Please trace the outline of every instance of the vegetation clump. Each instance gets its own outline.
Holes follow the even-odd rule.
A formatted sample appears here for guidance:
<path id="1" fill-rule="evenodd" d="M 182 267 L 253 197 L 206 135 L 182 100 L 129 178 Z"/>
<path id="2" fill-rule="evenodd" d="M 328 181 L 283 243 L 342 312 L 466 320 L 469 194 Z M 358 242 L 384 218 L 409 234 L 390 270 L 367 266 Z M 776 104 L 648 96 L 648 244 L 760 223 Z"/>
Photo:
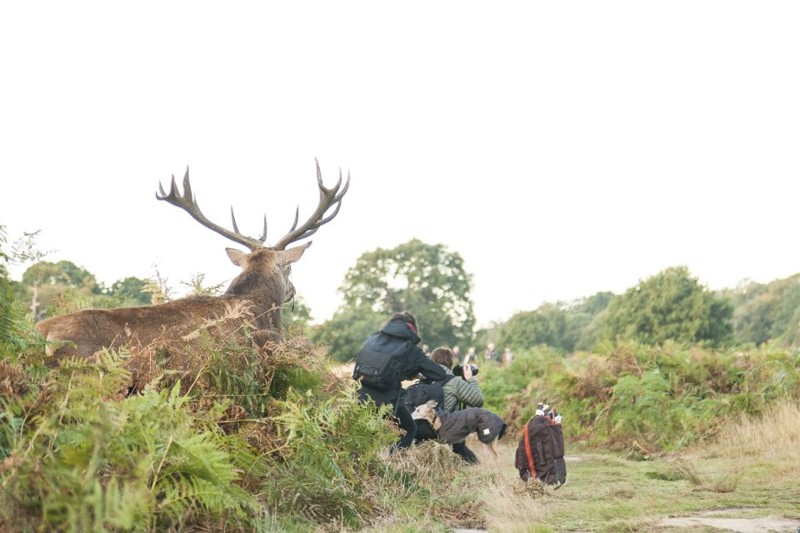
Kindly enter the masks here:
<path id="1" fill-rule="evenodd" d="M 769 346 L 720 350 L 667 343 L 662 347 L 625 343 L 610 346 L 596 353 L 580 353 L 564 356 L 544 346 L 519 353 L 507 369 L 487 364 L 483 380 L 487 406 L 504 414 L 507 421 L 517 428 L 531 418 L 537 402 L 546 400 L 565 416 L 564 432 L 569 440 L 612 449 L 651 453 L 677 450 L 692 444 L 711 441 L 733 420 L 741 416 L 760 416 L 770 406 L 778 402 L 800 398 L 800 352 Z"/>
<path id="2" fill-rule="evenodd" d="M 319 350 L 299 337 L 263 349 L 212 343 L 199 354 L 178 354 L 180 372 L 168 364 L 167 354 L 156 361 L 161 371 L 132 390 L 131 353 L 106 352 L 93 360 L 67 359 L 54 369 L 8 357 L 0 364 L 0 406 L 0 528 L 5 531 L 48 530 L 75 531 L 156 531 L 198 528 L 248 531 L 287 523 L 312 525 L 332 522 L 355 528 L 381 513 L 384 506 L 375 480 L 397 477 L 393 465 L 382 460 L 379 451 L 396 438 L 390 425 L 357 399 L 352 382 L 335 377 Z"/>
<path id="3" fill-rule="evenodd" d="M 431 442 L 389 455 L 397 430 L 381 412 L 359 401 L 348 369 L 332 366 L 332 359 L 344 360 L 393 307 L 426 292 L 425 277 L 410 268 L 401 287 L 382 284 L 394 267 L 392 252 L 366 256 L 347 279 L 355 299 L 327 325 L 310 329 L 304 308 L 294 313 L 285 340 L 259 348 L 203 329 L 186 344 L 102 352 L 93 359 L 67 359 L 48 365 L 42 339 L 34 333 L 30 316 L 15 295 L 23 287 L 9 280 L 4 264 L 32 253 L 4 252 L 5 235 L 0 225 L 0 531 L 449 531 L 455 528 L 499 530 L 660 530 L 659 517 L 708 509 L 743 509 L 768 492 L 771 513 L 786 516 L 796 513 L 798 415 L 800 352 L 796 349 L 797 276 L 768 286 L 751 285 L 711 296 L 683 269 L 671 269 L 618 297 L 605 292 L 571 305 L 549 304 L 478 333 L 478 340 L 514 350 L 511 362 L 480 361 L 484 406 L 502 415 L 509 426 L 497 461 L 480 454 L 481 465 L 466 467 L 446 446 Z M 519 430 L 542 400 L 562 413 L 569 465 L 568 486 L 558 491 L 521 481 L 512 465 Z M 84 307 L 70 292 L 141 296 L 132 282 L 104 291 L 70 264 L 43 265 L 24 298 L 50 293 L 50 311 Z M 430 252 L 417 267 L 449 257 L 443 280 L 463 270 L 458 255 L 414 241 L 402 249 L 407 253 Z M 427 322 L 432 339 L 468 341 L 455 335 L 454 321 L 442 315 Z M 464 276 L 458 292 L 467 309 L 470 280 Z M 384 266 L 375 280 L 367 276 L 371 262 Z M 465 325 L 473 315 L 459 312 Z"/>

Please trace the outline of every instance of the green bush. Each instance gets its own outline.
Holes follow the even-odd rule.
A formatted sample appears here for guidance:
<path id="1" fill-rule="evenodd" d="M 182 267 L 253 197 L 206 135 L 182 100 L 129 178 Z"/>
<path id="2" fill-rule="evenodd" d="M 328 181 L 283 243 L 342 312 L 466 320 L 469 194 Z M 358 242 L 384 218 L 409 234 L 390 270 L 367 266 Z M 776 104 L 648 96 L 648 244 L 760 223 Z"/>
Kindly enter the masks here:
<path id="1" fill-rule="evenodd" d="M 688 348 L 669 343 L 662 347 L 627 343 L 602 347 L 600 353 L 579 353 L 563 359 L 542 349 L 518 355 L 510 367 L 487 372 L 484 387 L 490 408 L 498 409 L 513 426 L 521 427 L 533 414 L 536 402 L 546 400 L 557 407 L 564 417 L 564 430 L 569 440 L 621 449 L 673 450 L 695 442 L 711 439 L 728 421 L 743 414 L 758 415 L 772 402 L 788 398 L 800 399 L 800 354 L 796 351 L 766 346 L 759 349 L 721 351 L 697 347 Z"/>
<path id="2" fill-rule="evenodd" d="M 380 464 L 377 458 L 380 450 L 394 441 L 395 437 L 380 417 L 375 416 L 374 410 L 359 402 L 352 386 L 335 396 L 320 399 L 311 391 L 301 394 L 291 390 L 286 400 L 276 402 L 280 414 L 274 418 L 285 445 L 270 461 L 272 476 L 262 487 L 262 494 L 269 507 L 280 514 L 289 515 L 298 514 L 314 522 L 325 523 L 339 518 L 349 527 L 358 527 L 362 517 L 375 513 L 375 503 L 366 487 L 367 481 L 378 474 Z"/>
<path id="3" fill-rule="evenodd" d="M 314 530 L 328 523 L 358 529 L 376 517 L 392 515 L 398 506 L 422 516 L 431 496 L 419 479 L 432 475 L 423 469 L 407 471 L 381 454 L 398 437 L 394 428 L 373 405 L 359 402 L 353 380 L 338 378 L 329 369 L 325 354 L 302 338 L 292 338 L 264 350 L 207 340 L 198 348 L 161 353 L 106 353 L 93 362 L 83 359 L 65 360 L 51 370 L 38 363 L 0 358 L 0 531 L 156 531 L 192 529 L 238 531 L 271 530 Z M 435 486 L 446 492 L 451 478 L 435 477 Z M 157 363 L 160 372 L 144 373 L 144 360 Z"/>
<path id="4" fill-rule="evenodd" d="M 94 364 L 81 360 L 68 361 L 48 376 L 48 380 L 35 397 L 15 402 L 16 421 L 23 419 L 27 428 L 15 433 L 7 446 L 5 468 L 0 479 L 3 488 L 0 509 L 0 523 L 7 529 L 46 529 L 63 531 L 134 530 L 162 529 L 247 512 L 256 501 L 238 486 L 239 473 L 246 465 L 236 464 L 226 449 L 226 436 L 215 427 L 213 418 L 200 418 L 185 406 L 192 398 L 179 394 L 180 383 L 167 390 L 146 389 L 141 395 L 120 397 L 130 378 L 122 364 L 123 358 L 115 354 L 107 354 Z"/>
<path id="5" fill-rule="evenodd" d="M 398 437 L 394 428 L 373 405 L 359 403 L 350 375 L 339 378 L 329 365 L 327 352 L 302 337 L 291 337 L 264 350 L 207 337 L 186 348 L 155 352 L 107 353 L 92 362 L 82 359 L 66 360 L 54 368 L 45 367 L 39 344 L 0 359 L 0 531 L 154 531 L 190 529 L 227 531 L 353 529 L 384 523 L 408 523 L 408 517 L 425 517 L 408 527 L 427 530 L 456 527 L 453 516 L 463 517 L 464 525 L 483 527 L 477 502 L 480 491 L 468 492 L 463 487 L 475 482 L 447 447 L 433 443 L 387 457 L 384 451 Z M 666 343 L 662 346 L 607 342 L 592 353 L 563 354 L 544 346 L 518 351 L 509 367 L 487 361 L 479 375 L 488 408 L 501 414 L 514 432 L 534 414 L 536 402 L 546 400 L 561 410 L 568 447 L 578 442 L 624 450 L 673 450 L 714 436 L 723 425 L 744 413 L 759 415 L 774 401 L 800 398 L 800 353 L 768 345 L 735 350 L 717 350 Z"/>

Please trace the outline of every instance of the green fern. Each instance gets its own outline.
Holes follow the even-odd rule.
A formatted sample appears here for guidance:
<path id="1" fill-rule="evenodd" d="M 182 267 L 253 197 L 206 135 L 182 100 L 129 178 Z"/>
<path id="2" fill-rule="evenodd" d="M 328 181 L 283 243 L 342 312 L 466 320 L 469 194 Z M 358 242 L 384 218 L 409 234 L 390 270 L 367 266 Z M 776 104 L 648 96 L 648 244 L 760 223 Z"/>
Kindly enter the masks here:
<path id="1" fill-rule="evenodd" d="M 369 517 L 386 512 L 399 481 L 404 502 L 423 513 L 430 500 L 430 488 L 420 483 L 420 475 L 385 465 L 378 454 L 397 438 L 392 427 L 382 415 L 358 400 L 354 383 L 333 378 L 318 347 L 295 337 L 266 351 L 208 338 L 207 343 L 184 353 L 158 353 L 154 360 L 162 374 L 149 377 L 137 394 L 128 397 L 132 364 L 141 353 L 101 352 L 93 361 L 78 358 L 65 361 L 49 370 L 34 359 L 8 366 L 10 382 L 22 384 L 3 400 L 0 421 L 0 531 L 177 531 L 182 530 L 279 531 L 314 530 L 330 524 L 359 529 Z"/>
<path id="2" fill-rule="evenodd" d="M 271 507 L 288 514 L 298 514 L 312 520 L 323 522 L 340 517 L 354 527 L 374 511 L 372 501 L 367 495 L 365 483 L 379 471 L 378 452 L 396 438 L 381 417 L 377 416 L 372 408 L 361 403 L 357 398 L 354 387 L 345 387 L 329 398 L 318 398 L 311 391 L 301 394 L 289 389 L 286 401 L 275 402 L 281 413 L 274 416 L 285 442 L 273 467 L 277 474 L 262 487 L 264 495 Z"/>
<path id="3" fill-rule="evenodd" d="M 117 354 L 103 354 L 94 365 L 78 359 L 67 362 L 51 375 L 52 380 L 45 388 L 51 400 L 47 403 L 32 401 L 40 412 L 27 418 L 28 430 L 22 438 L 11 439 L 14 445 L 7 453 L 12 467 L 0 476 L 3 487 L 0 510 L 0 524 L 9 524 L 15 515 L 27 516 L 33 528 L 35 509 L 41 509 L 41 519 L 49 529 L 69 531 L 131 530 L 160 529 L 191 521 L 198 523 L 228 513 L 250 516 L 254 507 L 253 497 L 237 485 L 242 464 L 236 464 L 226 450 L 228 437 L 217 430 L 213 420 L 199 419 L 187 408 L 192 399 L 180 394 L 180 383 L 164 391 L 149 389 L 139 396 L 124 398 L 120 394 L 127 382 L 128 372 L 121 366 L 125 358 Z"/>

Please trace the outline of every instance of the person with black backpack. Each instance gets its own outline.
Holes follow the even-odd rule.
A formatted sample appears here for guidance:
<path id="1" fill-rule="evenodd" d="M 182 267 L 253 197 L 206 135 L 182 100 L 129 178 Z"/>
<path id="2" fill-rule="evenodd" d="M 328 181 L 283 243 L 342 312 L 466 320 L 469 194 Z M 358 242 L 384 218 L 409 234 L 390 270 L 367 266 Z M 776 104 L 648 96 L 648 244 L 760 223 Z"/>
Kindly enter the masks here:
<path id="1" fill-rule="evenodd" d="M 446 373 L 439 365 L 430 360 L 418 346 L 420 340 L 416 318 L 409 312 L 395 313 L 379 331 L 369 336 L 356 358 L 353 377 L 360 382 L 359 398 L 365 402 L 371 399 L 379 407 L 390 403 L 393 407 L 393 415 L 401 428 L 405 433 L 394 446 L 393 450 L 405 448 L 413 444 L 416 434 L 416 425 L 409 410 L 402 404 L 402 381 L 414 378 L 420 374 L 428 380 L 440 381 L 446 378 Z"/>

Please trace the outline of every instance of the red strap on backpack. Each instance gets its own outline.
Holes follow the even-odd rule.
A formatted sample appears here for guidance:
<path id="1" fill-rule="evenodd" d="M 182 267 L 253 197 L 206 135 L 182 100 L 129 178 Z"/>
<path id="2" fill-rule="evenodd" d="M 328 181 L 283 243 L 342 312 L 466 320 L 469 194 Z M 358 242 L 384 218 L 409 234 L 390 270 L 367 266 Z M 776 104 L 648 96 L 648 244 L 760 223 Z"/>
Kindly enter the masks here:
<path id="1" fill-rule="evenodd" d="M 531 477 L 536 477 L 536 471 L 534 461 L 532 455 L 529 435 L 528 424 L 526 424 L 524 428 L 524 441 L 527 459 L 530 473 L 531 473 Z"/>

